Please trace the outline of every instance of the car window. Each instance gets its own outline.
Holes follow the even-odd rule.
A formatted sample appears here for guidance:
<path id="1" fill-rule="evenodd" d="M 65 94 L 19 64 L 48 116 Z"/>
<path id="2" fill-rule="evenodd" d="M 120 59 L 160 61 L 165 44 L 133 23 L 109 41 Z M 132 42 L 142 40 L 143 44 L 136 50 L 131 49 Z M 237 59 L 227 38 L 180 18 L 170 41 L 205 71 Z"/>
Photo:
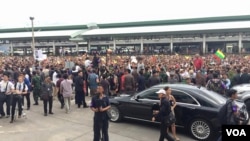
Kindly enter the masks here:
<path id="1" fill-rule="evenodd" d="M 176 102 L 185 103 L 189 104 L 193 104 L 198 105 L 198 103 L 189 95 L 183 92 L 175 90 L 172 90 L 172 94 L 176 100 Z"/>
<path id="2" fill-rule="evenodd" d="M 159 95 L 155 93 L 160 89 L 152 89 L 144 91 L 139 94 L 141 99 L 146 99 L 159 100 L 158 96 Z"/>

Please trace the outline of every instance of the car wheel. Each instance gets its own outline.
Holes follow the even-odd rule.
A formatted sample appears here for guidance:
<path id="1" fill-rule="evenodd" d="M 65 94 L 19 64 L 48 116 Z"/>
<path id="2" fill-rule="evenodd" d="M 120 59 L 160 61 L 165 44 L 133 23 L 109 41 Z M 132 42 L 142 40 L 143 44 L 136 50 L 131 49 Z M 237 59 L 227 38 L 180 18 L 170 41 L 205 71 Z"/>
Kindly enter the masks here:
<path id="1" fill-rule="evenodd" d="M 191 134 L 195 139 L 200 140 L 209 140 L 207 139 L 211 138 L 212 134 L 212 130 L 210 125 L 207 121 L 200 119 L 194 119 L 196 120 L 192 120 L 189 125 L 189 129 Z"/>
<path id="2" fill-rule="evenodd" d="M 118 106 L 112 105 L 111 104 L 111 108 L 108 110 L 108 114 L 110 118 L 110 121 L 114 122 L 118 122 L 121 121 L 122 118 L 120 110 L 116 107 Z"/>
<path id="3" fill-rule="evenodd" d="M 248 113 L 250 113 L 250 99 L 249 99 L 245 101 L 245 104 L 247 108 Z"/>

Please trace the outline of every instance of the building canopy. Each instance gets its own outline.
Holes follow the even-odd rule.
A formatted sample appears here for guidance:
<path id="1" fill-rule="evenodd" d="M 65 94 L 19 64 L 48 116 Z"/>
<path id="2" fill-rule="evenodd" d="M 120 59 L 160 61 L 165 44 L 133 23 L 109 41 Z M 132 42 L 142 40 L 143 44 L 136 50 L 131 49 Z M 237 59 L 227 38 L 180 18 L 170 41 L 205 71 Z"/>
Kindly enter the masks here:
<path id="1" fill-rule="evenodd" d="M 234 30 L 238 32 L 241 31 L 250 31 L 250 21 L 241 21 L 237 22 L 226 22 L 206 23 L 186 24 L 171 25 L 157 26 L 153 26 L 133 27 L 111 28 L 99 29 L 95 29 L 87 31 L 81 34 L 84 37 L 98 36 L 127 35 L 131 35 L 136 34 L 134 35 L 147 34 L 160 34 L 162 33 L 167 34 L 194 33 L 210 33 L 224 31 L 234 31 Z"/>

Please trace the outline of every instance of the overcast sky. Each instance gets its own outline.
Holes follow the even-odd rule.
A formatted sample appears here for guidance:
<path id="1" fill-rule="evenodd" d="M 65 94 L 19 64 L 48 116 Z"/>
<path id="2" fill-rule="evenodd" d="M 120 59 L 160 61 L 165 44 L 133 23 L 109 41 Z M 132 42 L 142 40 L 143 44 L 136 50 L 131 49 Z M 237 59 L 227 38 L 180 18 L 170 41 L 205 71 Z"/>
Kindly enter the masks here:
<path id="1" fill-rule="evenodd" d="M 0 15 L 0 28 L 19 27 L 30 27 L 31 25 L 29 18 L 30 16 L 34 16 L 35 18 L 34 22 L 35 26 L 71 25 L 75 25 L 93 23 L 106 23 L 121 22 L 138 21 L 155 20 L 178 19 L 184 18 L 207 17 L 221 16 L 244 15 L 250 15 L 250 0 L 1 0 Z"/>

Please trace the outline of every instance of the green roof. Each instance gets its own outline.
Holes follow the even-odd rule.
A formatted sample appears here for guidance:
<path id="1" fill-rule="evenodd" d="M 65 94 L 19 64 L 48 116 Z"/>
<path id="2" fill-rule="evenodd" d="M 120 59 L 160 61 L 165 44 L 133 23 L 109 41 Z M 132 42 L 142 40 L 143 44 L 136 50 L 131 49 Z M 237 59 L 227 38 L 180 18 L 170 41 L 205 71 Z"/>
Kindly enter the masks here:
<path id="1" fill-rule="evenodd" d="M 110 28 L 129 27 L 148 26 L 170 25 L 183 24 L 187 24 L 204 23 L 223 22 L 243 21 L 250 21 L 250 15 L 240 15 L 238 16 L 233 16 L 213 17 L 200 18 L 180 19 L 163 20 L 153 21 L 144 21 L 116 23 L 111 23 L 97 24 L 99 28 Z M 34 27 L 34 30 L 37 31 L 48 31 L 67 30 L 81 30 L 88 29 L 88 26 L 86 25 L 69 25 L 65 26 L 50 26 L 38 27 Z M 0 29 L 0 33 L 23 32 L 30 32 L 31 30 L 31 28 L 11 28 L 9 29 Z"/>

